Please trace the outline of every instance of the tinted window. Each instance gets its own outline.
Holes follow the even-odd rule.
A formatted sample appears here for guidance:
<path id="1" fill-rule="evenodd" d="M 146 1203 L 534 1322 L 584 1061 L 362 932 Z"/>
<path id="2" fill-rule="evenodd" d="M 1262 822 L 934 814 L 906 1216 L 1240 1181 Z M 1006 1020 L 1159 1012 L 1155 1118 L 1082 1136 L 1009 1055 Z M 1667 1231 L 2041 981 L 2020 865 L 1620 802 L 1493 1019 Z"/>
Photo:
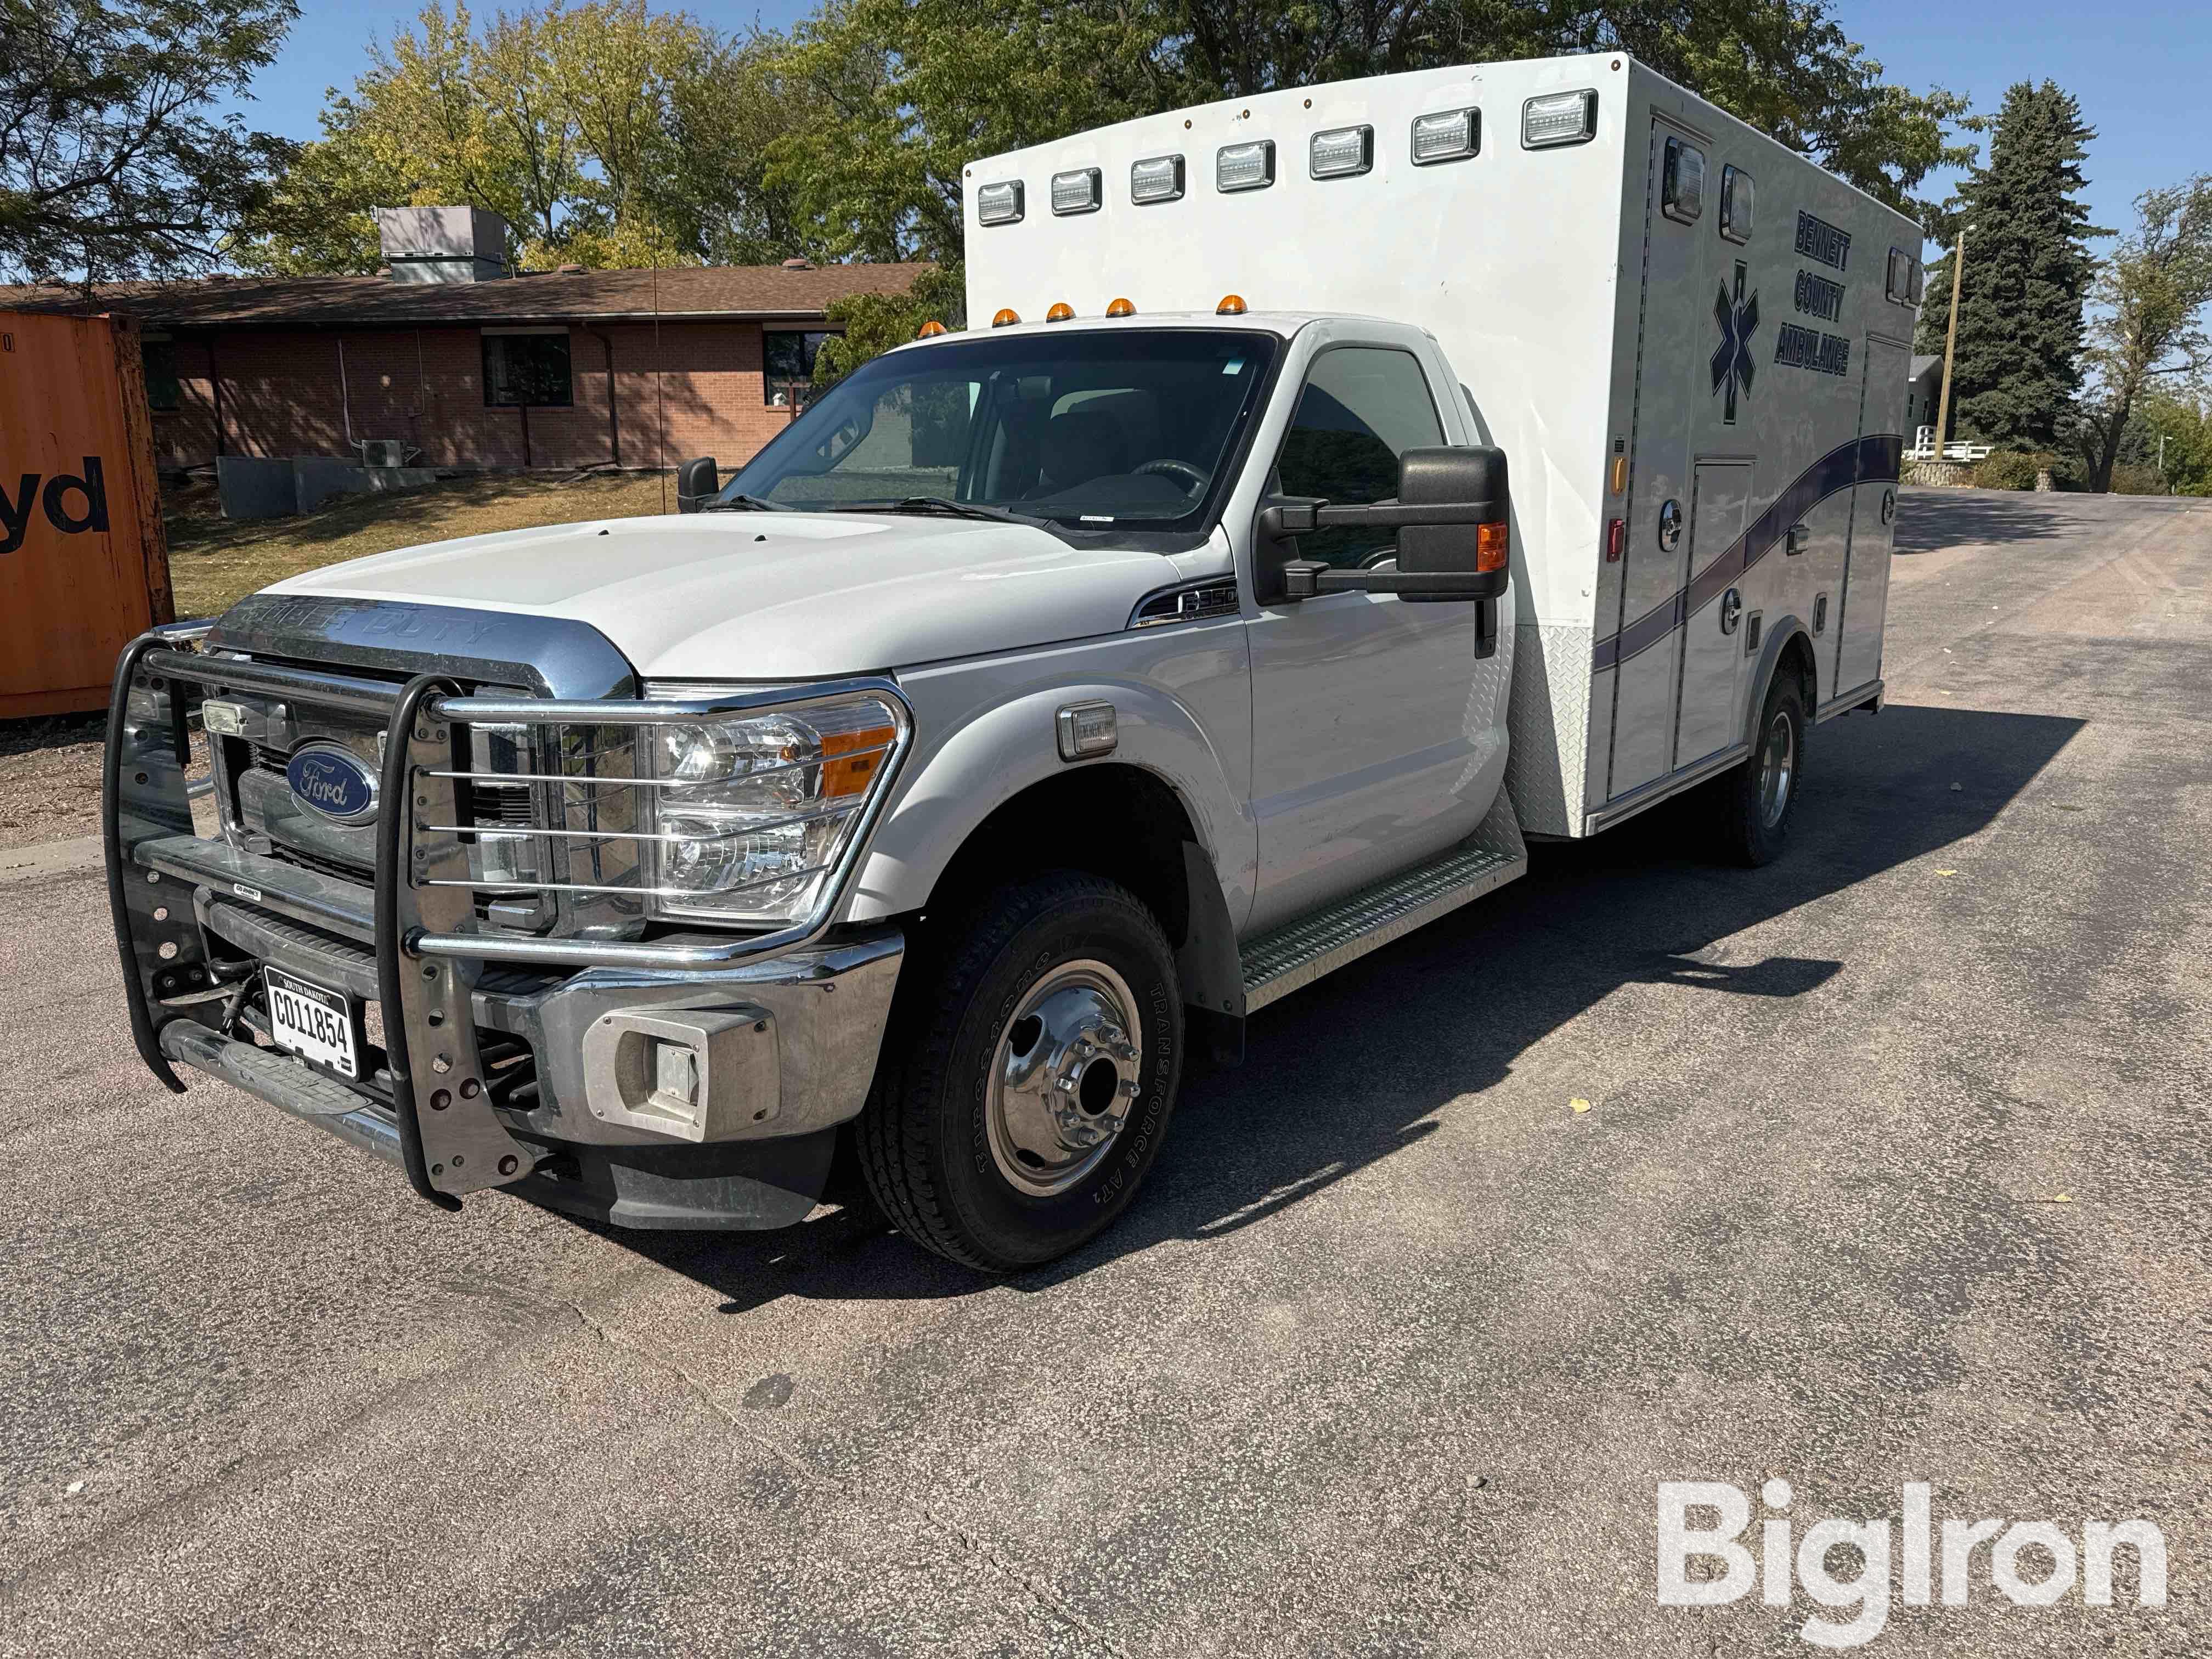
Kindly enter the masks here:
<path id="1" fill-rule="evenodd" d="M 1242 331 L 1115 329 L 951 339 L 874 359 L 838 383 L 732 479 L 729 489 L 793 508 L 823 511 L 929 495 L 993 507 L 1079 528 L 1187 529 L 1201 522 L 1278 349 L 1274 337 Z"/>
<path id="2" fill-rule="evenodd" d="M 821 343 L 831 337 L 830 331 L 769 331 L 763 335 L 764 402 L 771 405 L 781 405 L 794 399 L 802 403 L 813 375 Z"/>
<path id="3" fill-rule="evenodd" d="M 568 336 L 564 332 L 550 334 L 488 335 L 483 337 L 485 402 L 500 406 L 568 406 L 573 402 Z"/>
<path id="4" fill-rule="evenodd" d="M 1279 492 L 1289 496 L 1322 498 L 1341 505 L 1366 504 L 1395 498 L 1398 486 L 1398 459 L 1406 449 L 1442 446 L 1445 439 L 1421 368 L 1412 354 L 1391 349 L 1350 347 L 1326 350 L 1315 362 L 1278 461 Z M 1301 556 L 1341 566 L 1360 565 L 1395 549 L 1395 532 L 1386 530 L 1326 530 L 1299 537 Z"/>
<path id="5" fill-rule="evenodd" d="M 144 377 L 149 409 L 158 411 L 177 410 L 181 405 L 181 394 L 173 342 L 146 340 L 142 348 Z"/>

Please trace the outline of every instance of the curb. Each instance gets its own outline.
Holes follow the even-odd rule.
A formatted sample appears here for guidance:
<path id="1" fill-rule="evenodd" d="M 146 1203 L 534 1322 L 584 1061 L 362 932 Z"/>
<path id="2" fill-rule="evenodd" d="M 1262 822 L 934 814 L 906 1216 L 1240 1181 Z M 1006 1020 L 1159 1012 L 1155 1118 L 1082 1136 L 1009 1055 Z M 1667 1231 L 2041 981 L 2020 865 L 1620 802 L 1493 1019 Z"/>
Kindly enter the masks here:
<path id="1" fill-rule="evenodd" d="M 0 852 L 0 884 L 55 876 L 82 875 L 100 872 L 104 866 L 102 838 L 96 833 Z"/>

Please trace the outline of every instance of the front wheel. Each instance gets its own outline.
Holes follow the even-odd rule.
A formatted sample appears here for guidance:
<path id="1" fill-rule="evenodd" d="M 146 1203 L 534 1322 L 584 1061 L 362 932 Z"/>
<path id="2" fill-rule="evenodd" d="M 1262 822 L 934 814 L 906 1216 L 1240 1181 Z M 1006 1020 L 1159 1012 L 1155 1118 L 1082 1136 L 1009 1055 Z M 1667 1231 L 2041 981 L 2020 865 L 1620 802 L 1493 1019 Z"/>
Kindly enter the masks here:
<path id="1" fill-rule="evenodd" d="M 1752 868 L 1763 866 L 1778 855 L 1785 843 L 1801 782 L 1805 750 L 1806 714 L 1796 679 L 1778 674 L 1765 701 L 1749 757 L 1717 781 L 1714 797 L 1722 842 L 1733 860 Z"/>
<path id="2" fill-rule="evenodd" d="M 940 922 L 901 990 L 875 1086 L 854 1130 L 862 1170 L 872 1195 L 894 1224 L 916 1243 L 969 1267 L 1002 1273 L 1039 1265 L 1067 1253 L 1104 1230 L 1128 1205 L 1159 1149 L 1179 1083 L 1184 1023 L 1172 951 L 1152 913 L 1124 888 L 1097 877 L 1071 871 L 1002 887 L 960 915 Z"/>

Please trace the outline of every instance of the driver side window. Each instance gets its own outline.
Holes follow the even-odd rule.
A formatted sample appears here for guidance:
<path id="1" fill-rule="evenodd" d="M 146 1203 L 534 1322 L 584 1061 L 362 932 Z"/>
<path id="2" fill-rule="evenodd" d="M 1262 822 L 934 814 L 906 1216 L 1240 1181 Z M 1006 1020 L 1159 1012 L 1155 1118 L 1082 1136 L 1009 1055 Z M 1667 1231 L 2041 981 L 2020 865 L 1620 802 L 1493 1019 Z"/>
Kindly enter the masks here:
<path id="1" fill-rule="evenodd" d="M 1365 505 L 1395 498 L 1400 458 L 1407 449 L 1442 446 L 1445 441 L 1423 370 L 1414 355 L 1395 348 L 1356 347 L 1329 348 L 1316 358 L 1276 465 L 1280 493 L 1293 497 L 1321 498 L 1339 505 Z M 1300 556 L 1341 568 L 1361 566 L 1395 552 L 1395 533 L 1389 529 L 1331 529 L 1299 536 Z"/>

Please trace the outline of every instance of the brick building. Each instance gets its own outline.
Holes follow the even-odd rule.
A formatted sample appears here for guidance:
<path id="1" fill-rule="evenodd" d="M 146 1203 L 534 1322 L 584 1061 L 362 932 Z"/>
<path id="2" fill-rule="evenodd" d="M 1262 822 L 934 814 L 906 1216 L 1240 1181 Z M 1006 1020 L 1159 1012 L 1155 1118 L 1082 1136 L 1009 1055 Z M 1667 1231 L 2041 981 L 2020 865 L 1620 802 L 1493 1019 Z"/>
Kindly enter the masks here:
<path id="1" fill-rule="evenodd" d="M 792 417 L 833 301 L 851 293 L 903 292 L 923 267 L 900 264 L 638 270 L 424 276 L 395 258 L 393 276 L 289 278 L 221 277 L 176 283 L 101 285 L 88 305 L 78 289 L 0 287 L 0 308 L 128 313 L 142 323 L 158 465 L 167 471 L 210 465 L 218 455 L 360 457 L 362 441 L 396 439 L 423 465 L 477 468 L 661 467 L 695 454 L 715 454 L 726 467 L 748 458 Z"/>

